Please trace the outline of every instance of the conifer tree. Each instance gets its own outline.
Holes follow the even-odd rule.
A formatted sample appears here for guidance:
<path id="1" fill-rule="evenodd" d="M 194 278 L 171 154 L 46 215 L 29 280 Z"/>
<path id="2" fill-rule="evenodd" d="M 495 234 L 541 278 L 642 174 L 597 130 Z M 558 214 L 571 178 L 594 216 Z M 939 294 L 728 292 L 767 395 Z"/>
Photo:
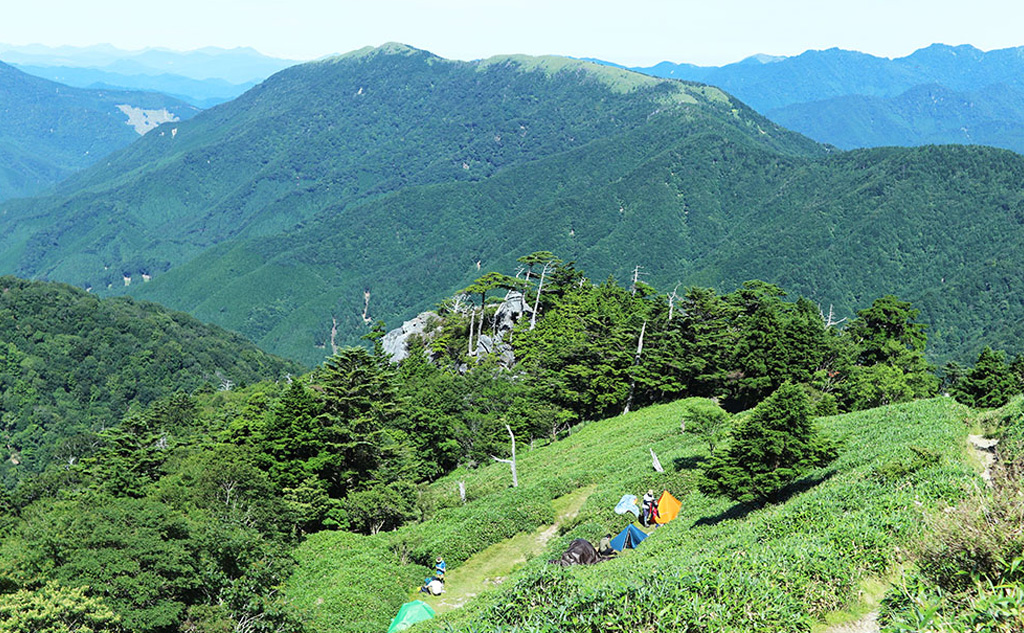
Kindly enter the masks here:
<path id="1" fill-rule="evenodd" d="M 742 503 L 762 504 L 774 500 L 782 488 L 798 479 L 814 468 L 824 465 L 836 457 L 836 447 L 819 434 L 812 423 L 812 413 L 809 399 L 803 387 L 787 382 L 758 406 L 734 428 L 731 442 L 726 450 L 713 456 L 705 469 L 701 488 L 706 492 L 722 494 Z"/>
<path id="2" fill-rule="evenodd" d="M 953 391 L 954 397 L 960 402 L 974 407 L 989 408 L 1002 406 L 1014 395 L 1021 392 L 1020 382 L 1005 360 L 1005 354 L 1001 351 L 994 351 L 987 345 L 982 351 L 972 370 L 964 377 L 959 380 Z"/>
<path id="3" fill-rule="evenodd" d="M 857 350 L 857 362 L 843 388 L 846 406 L 850 409 L 862 409 L 931 396 L 938 390 L 938 380 L 923 356 L 927 340 L 926 325 L 915 322 L 920 312 L 908 303 L 892 295 L 887 295 L 874 301 L 871 307 L 858 312 L 858 317 L 847 327 L 847 334 Z"/>

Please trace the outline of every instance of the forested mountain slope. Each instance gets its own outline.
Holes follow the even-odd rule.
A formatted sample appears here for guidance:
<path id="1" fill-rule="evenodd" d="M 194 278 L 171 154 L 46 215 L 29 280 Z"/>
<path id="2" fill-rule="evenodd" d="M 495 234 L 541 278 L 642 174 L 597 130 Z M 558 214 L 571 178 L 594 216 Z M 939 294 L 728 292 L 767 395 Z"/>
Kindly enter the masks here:
<path id="1" fill-rule="evenodd" d="M 342 349 L 310 373 L 225 388 L 249 366 L 266 376 L 284 369 L 240 344 L 228 349 L 186 317 L 125 297 L 100 300 L 66 286 L 4 278 L 0 329 L 4 436 L 10 465 L 57 447 L 48 469 L 0 490 L 0 616 L 25 633 L 74 611 L 97 621 L 96 631 L 144 633 L 234 630 L 252 624 L 254 632 L 379 631 L 442 554 L 466 598 L 499 584 L 472 576 L 474 564 L 500 550 L 502 585 L 448 618 L 456 631 L 519 625 L 556 630 L 650 627 L 654 619 L 693 629 L 712 618 L 727 631 L 803 631 L 857 599 L 860 581 L 897 570 L 927 533 L 925 520 L 964 497 L 976 476 L 964 460 L 964 437 L 974 416 L 950 397 L 907 403 L 936 393 L 939 384 L 924 360 L 928 332 L 911 305 L 892 296 L 877 298 L 842 329 L 828 324 L 806 297 L 791 301 L 782 288 L 754 280 L 723 296 L 702 287 L 664 295 L 645 283 L 588 282 L 584 272 L 548 252 L 522 257 L 526 280 L 489 270 L 457 299 L 443 301 L 422 335 L 409 338 L 406 358 L 396 365 L 380 346 Z M 683 503 L 680 517 L 654 532 L 641 548 L 592 570 L 564 570 L 544 562 L 571 538 L 596 539 L 633 521 L 611 511 L 620 496 L 648 489 L 669 490 Z M 984 388 L 982 360 L 958 385 Z M 1002 398 L 1019 390 L 1019 372 L 1000 364 L 1011 383 Z M 489 303 L 499 288 L 519 288 L 524 294 Z M 897 402 L 903 405 L 839 416 L 835 413 Z M 514 544 L 533 537 L 543 545 L 517 549 Z M 556 542 L 555 515 L 566 535 Z M 578 512 L 562 509 L 567 495 Z"/>
<path id="2" fill-rule="evenodd" d="M 905 57 L 891 59 L 843 49 L 810 50 L 793 57 L 757 56 L 720 67 L 703 67 L 665 62 L 652 67 L 632 69 L 654 76 L 705 82 L 721 87 L 761 112 L 794 104 L 811 102 L 849 95 L 895 97 L 917 86 L 937 84 L 962 93 L 1000 84 L 1023 91 L 1024 47 L 984 51 L 968 45 L 956 46 L 934 44 Z"/>
<path id="3" fill-rule="evenodd" d="M 0 448 L 0 488 L 7 488 L 24 475 L 41 473 L 54 459 L 71 464 L 88 452 L 99 430 L 116 425 L 128 411 L 146 406 L 153 400 L 203 387 L 211 390 L 302 372 L 300 365 L 265 354 L 241 337 L 201 323 L 190 316 L 127 297 L 102 299 L 63 284 L 24 281 L 13 277 L 0 277 Z"/>
<path id="4" fill-rule="evenodd" d="M 20 70 L 33 75 L 73 86 L 98 89 L 119 90 L 139 90 L 156 91 L 182 100 L 199 108 L 207 108 L 231 100 L 255 85 L 259 81 L 249 81 L 237 84 L 217 78 L 199 79 L 173 74 L 125 74 L 94 68 L 85 68 L 62 66 L 37 66 L 17 65 Z"/>
<path id="5" fill-rule="evenodd" d="M 837 153 L 774 125 L 720 90 L 559 58 L 506 58 L 471 63 L 447 61 L 422 51 L 391 44 L 285 70 L 237 99 L 143 140 L 66 183 L 58 196 L 6 204 L 0 222 L 0 268 L 31 277 L 59 279 L 109 293 L 132 292 L 241 332 L 267 349 L 312 363 L 330 353 L 331 345 L 355 341 L 375 319 L 394 325 L 477 278 L 482 269 L 513 271 L 515 258 L 541 249 L 578 262 L 597 278 L 627 278 L 638 265 L 645 280 L 664 290 L 678 284 L 732 288 L 753 277 L 780 284 L 846 316 L 881 294 L 895 293 L 915 303 L 932 327 L 933 359 L 973 358 L 985 343 L 1015 352 L 1021 304 L 1017 277 L 1024 159 L 1008 152 L 974 147 L 891 149 Z"/>
<path id="6" fill-rule="evenodd" d="M 346 341 L 362 330 L 364 291 L 371 291 L 370 317 L 393 317 L 438 294 L 435 288 L 418 288 L 408 282 L 438 275 L 445 291 L 475 270 L 498 223 L 495 211 L 513 219 L 517 203 L 488 191 L 476 219 L 462 216 L 465 198 L 447 200 L 459 210 L 428 202 L 402 223 L 375 229 L 389 193 L 416 190 L 408 198 L 447 195 L 431 186 L 452 187 L 456 196 L 481 196 L 474 187 L 519 166 L 533 170 L 493 185 L 526 191 L 523 210 L 553 203 L 569 194 L 618 180 L 674 138 L 723 133 L 752 138 L 775 155 L 818 155 L 824 151 L 808 140 L 779 129 L 715 89 L 659 80 L 564 59 L 505 58 L 476 63 L 451 62 L 406 47 L 390 46 L 285 70 L 235 101 L 210 110 L 173 130 L 153 135 L 63 186 L 63 195 L 5 206 L 5 224 L 16 227 L 4 240 L 1 266 L 27 276 L 61 279 L 99 290 L 124 286 L 123 278 L 155 277 L 145 294 L 175 307 L 204 312 L 191 297 L 195 274 L 160 275 L 203 254 L 195 270 L 225 278 L 198 291 L 203 301 L 232 289 L 221 284 L 250 283 L 260 263 L 236 261 L 239 248 L 275 262 L 288 273 L 259 279 L 260 299 L 254 303 L 250 287 L 213 308 L 216 320 L 286 353 L 309 359 L 321 358 L 335 317 Z M 415 270 L 442 242 L 411 233 L 425 222 L 445 234 L 443 262 L 430 256 L 428 269 Z M 353 249 L 355 260 L 340 259 L 332 252 L 325 268 L 318 240 L 330 248 Z M 288 332 L 292 340 L 275 343 L 265 335 L 276 327 Z M 565 237 L 571 229 L 558 211 L 550 220 Z M 302 229 L 310 221 L 331 229 L 330 236 Z M 576 223 L 597 235 L 604 228 L 588 219 Z M 397 279 L 381 269 L 408 262 Z M 302 285 L 305 271 L 318 281 L 313 289 Z M 601 170 L 594 175 L 579 166 L 580 160 Z M 385 247 L 401 243 L 399 258 Z M 542 179 L 529 187 L 522 176 Z M 507 258 L 522 254 L 502 247 Z"/>
<path id="7" fill-rule="evenodd" d="M 937 84 L 917 86 L 896 97 L 849 95 L 826 100 L 791 105 L 769 111 L 766 115 L 782 125 L 844 149 L 893 145 L 905 146 L 954 143 L 987 145 L 1024 153 L 1024 91 L 1015 90 L 1003 84 L 997 84 L 967 92 L 958 92 Z"/>
<path id="8" fill-rule="evenodd" d="M 179 100 L 158 93 L 121 90 L 96 90 L 71 87 L 29 75 L 0 62 L 0 151 L 0 200 L 35 194 L 48 188 L 67 176 L 94 163 L 111 152 L 126 146 L 138 138 L 140 133 L 129 121 L 141 121 L 143 111 L 161 112 L 164 118 L 187 119 L 199 110 Z"/>

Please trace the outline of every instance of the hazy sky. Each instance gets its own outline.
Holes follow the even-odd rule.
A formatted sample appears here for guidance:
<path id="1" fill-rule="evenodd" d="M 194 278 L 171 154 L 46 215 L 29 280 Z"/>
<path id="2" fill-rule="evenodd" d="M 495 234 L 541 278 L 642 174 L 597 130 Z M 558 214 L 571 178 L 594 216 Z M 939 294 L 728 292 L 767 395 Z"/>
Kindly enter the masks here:
<path id="1" fill-rule="evenodd" d="M 11 0 L 5 4 L 0 24 L 0 42 L 11 44 L 86 45 L 106 42 L 127 50 L 156 46 L 185 50 L 208 46 L 250 46 L 271 56 L 303 60 L 391 41 L 402 42 L 449 58 L 472 59 L 507 53 L 552 54 L 599 58 L 629 65 L 649 65 L 664 60 L 715 66 L 736 61 L 756 53 L 794 55 L 808 49 L 839 47 L 889 57 L 901 57 L 932 43 L 971 44 L 984 50 L 1024 45 L 1024 3 L 1013 0 L 639 0 L 630 2 L 606 0 L 178 0 L 164 4 L 119 0 L 40 0 L 35 2 Z"/>

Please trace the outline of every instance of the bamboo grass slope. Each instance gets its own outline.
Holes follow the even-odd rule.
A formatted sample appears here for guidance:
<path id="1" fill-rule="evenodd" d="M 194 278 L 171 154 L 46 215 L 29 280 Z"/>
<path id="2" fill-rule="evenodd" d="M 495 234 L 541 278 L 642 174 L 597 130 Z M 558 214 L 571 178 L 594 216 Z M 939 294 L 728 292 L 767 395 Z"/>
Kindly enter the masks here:
<path id="1" fill-rule="evenodd" d="M 449 561 L 449 577 L 457 577 L 460 565 L 489 545 L 516 532 L 530 531 L 551 522 L 550 500 L 587 485 L 597 486 L 573 521 L 563 525 L 563 535 L 552 542 L 548 553 L 529 561 L 500 586 L 460 609 L 441 616 L 440 624 L 464 631 L 509 627 L 534 631 L 636 630 L 654 626 L 700 631 L 807 631 L 828 612 L 850 606 L 863 579 L 886 574 L 905 561 L 906 547 L 921 535 L 923 514 L 963 497 L 978 479 L 963 452 L 968 410 L 947 397 L 821 419 L 824 432 L 841 439 L 844 447 L 836 461 L 792 486 L 786 502 L 753 510 L 696 491 L 697 468 L 707 454 L 700 439 L 680 433 L 679 420 L 691 400 L 653 407 L 620 417 L 586 424 L 561 441 L 519 453 L 520 489 L 510 491 L 508 466 L 495 464 L 472 471 L 457 471 L 427 488 L 439 509 L 430 521 L 371 537 L 318 533 L 299 549 L 300 569 L 287 584 L 286 595 L 307 614 L 310 631 L 381 631 L 415 584 L 421 581 L 435 552 Z M 666 488 L 683 502 L 678 519 L 658 529 L 637 549 L 594 567 L 563 570 L 545 563 L 577 536 L 594 541 L 626 524 L 611 508 L 623 493 Z M 649 449 L 654 448 L 667 471 L 657 475 L 650 466 Z M 457 482 L 465 482 L 468 503 L 460 505 Z M 463 526 L 480 534 L 458 540 L 455 536 Z M 481 529 L 490 522 L 515 524 Z"/>

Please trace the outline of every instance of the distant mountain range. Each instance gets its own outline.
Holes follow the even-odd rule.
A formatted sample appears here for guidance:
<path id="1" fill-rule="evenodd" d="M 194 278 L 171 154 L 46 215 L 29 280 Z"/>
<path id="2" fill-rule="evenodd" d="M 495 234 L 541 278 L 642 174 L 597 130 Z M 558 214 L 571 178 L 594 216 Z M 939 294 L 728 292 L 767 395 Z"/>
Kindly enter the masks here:
<path id="1" fill-rule="evenodd" d="M 1024 92 L 1001 83 L 990 85 L 974 92 L 958 92 L 938 84 L 919 85 L 898 96 L 890 98 L 854 95 L 792 105 L 769 111 L 767 116 L 781 125 L 842 148 L 874 147 L 886 145 L 908 146 L 930 144 L 978 144 L 1009 149 L 1024 154 Z"/>
<path id="2" fill-rule="evenodd" d="M 265 56 L 250 48 L 227 49 L 211 47 L 190 51 L 181 51 L 153 48 L 136 51 L 127 51 L 108 45 L 81 47 L 14 46 L 0 43 L 0 59 L 30 74 L 76 87 L 157 91 L 179 98 L 193 105 L 205 108 L 234 98 L 272 74 L 298 62 Z"/>
<path id="3" fill-rule="evenodd" d="M 160 94 L 136 91 L 83 89 L 70 87 L 29 75 L 0 62 L 0 200 L 36 194 L 51 187 L 70 174 L 91 165 L 114 150 L 123 148 L 160 122 L 172 120 L 185 120 L 197 113 L 198 109 L 179 100 Z"/>
<path id="4" fill-rule="evenodd" d="M 256 84 L 255 80 L 239 84 L 230 83 L 222 79 L 195 79 L 180 75 L 165 73 L 157 75 L 145 74 L 126 74 L 91 68 L 79 68 L 59 66 L 40 66 L 20 65 L 16 68 L 29 74 L 71 86 L 100 90 L 129 90 L 156 91 L 188 103 L 199 108 L 209 108 L 237 97 Z"/>
<path id="5" fill-rule="evenodd" d="M 0 209 L 0 270 L 32 278 L 63 280 L 107 294 L 132 292 L 240 332 L 269 350 L 311 363 L 330 353 L 333 344 L 352 343 L 378 318 L 394 326 L 489 270 L 514 271 L 516 256 L 549 249 L 595 276 L 624 278 L 639 264 L 650 283 L 663 288 L 680 283 L 731 289 L 751 277 L 775 282 L 848 316 L 885 293 L 896 293 L 922 309 L 935 359 L 971 359 L 985 343 L 1017 350 L 1024 322 L 1024 265 L 1018 254 L 1024 241 L 1024 157 L 993 148 L 955 147 L 837 152 L 779 127 L 718 88 L 656 78 L 564 58 L 503 57 L 473 63 L 450 61 L 396 44 L 283 70 L 234 101 L 165 127 L 63 183 L 54 196 L 5 203 Z"/>
<path id="6" fill-rule="evenodd" d="M 902 58 L 891 59 L 838 49 L 806 52 L 794 57 L 757 56 L 723 67 L 701 67 L 667 62 L 635 70 L 654 76 L 704 82 L 722 88 L 776 122 L 820 141 L 846 149 L 888 145 L 920 145 L 934 143 L 978 143 L 1024 152 L 1024 47 L 984 52 L 973 47 L 935 44 Z"/>

